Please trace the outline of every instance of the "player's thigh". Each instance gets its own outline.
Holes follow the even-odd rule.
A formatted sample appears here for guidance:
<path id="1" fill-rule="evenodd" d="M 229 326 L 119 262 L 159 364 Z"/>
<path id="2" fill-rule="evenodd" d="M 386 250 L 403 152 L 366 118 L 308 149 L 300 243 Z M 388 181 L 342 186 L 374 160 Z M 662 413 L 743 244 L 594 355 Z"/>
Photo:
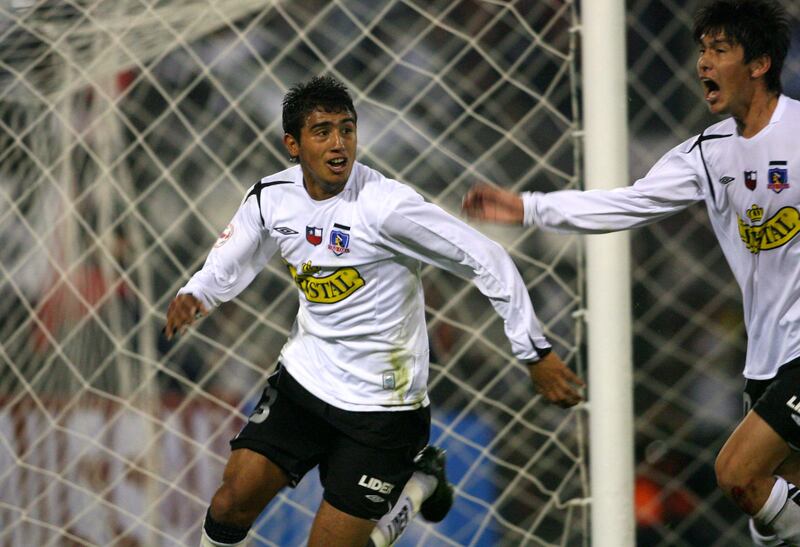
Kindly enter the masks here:
<path id="1" fill-rule="evenodd" d="M 249 417 L 248 422 L 230 443 L 233 449 L 248 449 L 264 456 L 279 467 L 289 476 L 291 485 L 295 486 L 308 470 L 319 464 L 323 455 L 327 453 L 336 430 L 320 416 L 326 405 L 306 391 L 280 366 L 268 380 L 268 384 L 261 398 Z"/>
<path id="2" fill-rule="evenodd" d="M 800 447 L 800 366 L 789 364 L 781 368 L 772 380 L 748 382 L 745 389 L 745 409 L 752 403 L 752 407 L 723 447 L 717 460 L 717 475 L 725 482 L 736 481 L 740 482 L 754 476 L 769 476 L 775 473 L 779 467 L 792 453 L 792 447 Z M 786 464 L 787 470 L 792 462 Z"/>
<path id="3" fill-rule="evenodd" d="M 228 516 L 227 522 L 245 522 L 251 515 L 254 519 L 280 489 L 288 485 L 295 486 L 306 472 L 318 464 L 322 455 L 328 451 L 333 429 L 308 408 L 308 403 L 286 386 L 286 373 L 279 368 L 268 380 L 268 384 L 247 423 L 230 443 L 233 450 L 223 476 L 223 482 L 212 502 L 212 515 L 219 517 Z"/>
<path id="4" fill-rule="evenodd" d="M 788 455 L 790 449 L 786 442 L 761 415 L 751 410 L 738 426 L 726 442 L 718 455 L 715 467 L 719 481 L 722 486 L 735 486 L 748 482 L 755 477 L 771 476 Z"/>
<path id="5" fill-rule="evenodd" d="M 427 409 L 382 413 L 365 413 L 361 419 L 363 431 L 374 433 L 355 440 L 351 435 L 341 434 L 334 439 L 330 451 L 320 464 L 320 476 L 324 489 L 324 500 L 339 510 L 359 518 L 377 520 L 390 510 L 398 498 L 404 486 L 414 471 L 414 457 L 427 444 L 429 433 L 429 414 Z"/>
<path id="6" fill-rule="evenodd" d="M 291 480 L 286 472 L 264 455 L 245 448 L 233 450 L 224 470 L 222 484 L 212 500 L 212 513 L 215 517 L 232 516 L 236 520 L 255 518 L 263 509 Z"/>
<path id="7" fill-rule="evenodd" d="M 373 520 L 357 517 L 340 510 L 323 500 L 316 514 L 309 537 L 308 547 L 326 547 L 331 545 L 346 547 L 365 547 L 375 524 Z"/>

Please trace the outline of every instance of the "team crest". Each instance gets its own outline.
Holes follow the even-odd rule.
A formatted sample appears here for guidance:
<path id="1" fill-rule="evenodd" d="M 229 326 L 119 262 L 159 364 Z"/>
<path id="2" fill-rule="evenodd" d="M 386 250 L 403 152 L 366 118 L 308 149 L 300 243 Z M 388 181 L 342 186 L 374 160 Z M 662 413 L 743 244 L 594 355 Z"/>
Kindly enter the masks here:
<path id="1" fill-rule="evenodd" d="M 771 161 L 768 176 L 769 182 L 766 187 L 779 194 L 783 190 L 789 188 L 787 162 L 785 161 Z"/>
<path id="2" fill-rule="evenodd" d="M 319 245 L 322 241 L 323 229 L 315 227 L 307 226 L 306 229 L 306 240 L 311 244 L 315 246 Z"/>
<path id="3" fill-rule="evenodd" d="M 744 171 L 744 179 L 745 185 L 748 189 L 752 191 L 756 188 L 757 184 L 757 171 Z"/>
<path id="4" fill-rule="evenodd" d="M 349 245 L 350 239 L 350 235 L 340 230 L 335 229 L 331 233 L 329 246 L 328 244 L 328 249 L 332 250 L 335 255 L 340 256 L 343 254 L 350 252 Z"/>

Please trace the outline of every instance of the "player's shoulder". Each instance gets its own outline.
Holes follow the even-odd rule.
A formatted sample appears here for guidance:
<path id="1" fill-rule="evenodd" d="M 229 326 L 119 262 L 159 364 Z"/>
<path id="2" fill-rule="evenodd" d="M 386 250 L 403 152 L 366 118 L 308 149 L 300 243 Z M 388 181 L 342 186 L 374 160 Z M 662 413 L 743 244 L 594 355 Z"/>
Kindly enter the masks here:
<path id="1" fill-rule="evenodd" d="M 733 118 L 728 118 L 707 127 L 702 132 L 687 139 L 673 149 L 678 153 L 687 155 L 694 151 L 699 153 L 700 147 L 708 148 L 708 146 L 723 145 L 736 136 L 736 125 Z"/>
<path id="2" fill-rule="evenodd" d="M 245 194 L 245 199 L 251 195 L 255 195 L 259 197 L 268 189 L 270 193 L 290 190 L 294 190 L 298 185 L 302 187 L 302 172 L 299 165 L 295 165 L 276 173 L 264 177 L 248 188 Z"/>
<path id="3" fill-rule="evenodd" d="M 409 185 L 400 181 L 390 178 L 378 171 L 364 164 L 357 162 L 354 166 L 354 181 L 357 188 L 358 195 L 358 199 L 366 202 L 381 203 L 393 203 L 407 199 L 414 199 L 419 195 L 415 189 Z"/>
<path id="4" fill-rule="evenodd" d="M 788 121 L 792 126 L 793 134 L 796 124 L 800 123 L 800 100 L 798 100 L 784 95 L 779 96 L 779 102 L 776 111 L 773 115 L 773 121 L 783 122 L 784 121 Z"/>

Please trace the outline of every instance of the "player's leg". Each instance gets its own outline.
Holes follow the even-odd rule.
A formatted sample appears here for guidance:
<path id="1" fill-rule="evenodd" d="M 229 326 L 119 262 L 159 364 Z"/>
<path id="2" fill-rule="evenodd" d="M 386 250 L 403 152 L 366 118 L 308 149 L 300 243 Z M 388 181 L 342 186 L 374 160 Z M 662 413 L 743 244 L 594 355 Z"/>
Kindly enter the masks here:
<path id="1" fill-rule="evenodd" d="M 224 471 L 222 484 L 214 495 L 203 525 L 203 534 L 202 547 L 213 547 L 225 545 L 239 545 L 243 543 L 251 526 L 261 512 L 280 490 L 289 484 L 291 479 L 283 470 L 263 455 L 245 448 L 233 450 Z"/>
<path id="2" fill-rule="evenodd" d="M 314 520 L 308 542 L 309 547 L 345 546 L 359 547 L 366 546 L 375 523 L 373 520 L 357 517 L 340 510 L 323 499 Z"/>
<path id="3" fill-rule="evenodd" d="M 310 546 L 329 545 L 334 538 L 340 538 L 343 545 L 366 545 L 370 547 L 388 547 L 398 540 L 407 526 L 418 512 L 429 522 L 439 522 L 445 517 L 453 503 L 453 486 L 447 482 L 445 471 L 445 451 L 433 446 L 427 446 L 417 456 L 414 461 L 416 470 L 407 482 L 392 509 L 382 517 L 377 524 L 372 520 L 358 519 L 338 510 L 324 500 L 317 514 L 317 519 L 328 524 L 315 525 L 309 542 Z"/>
<path id="4" fill-rule="evenodd" d="M 415 457 L 427 442 L 430 425 L 430 415 L 428 407 L 415 410 L 392 412 L 347 412 L 332 408 L 328 419 L 342 433 L 332 441 L 331 450 L 320 464 L 320 476 L 324 489 L 324 501 L 312 528 L 310 545 L 323 545 L 333 531 L 347 537 L 351 537 L 365 545 L 376 522 L 394 507 L 404 487 L 415 470 Z"/>
<path id="5" fill-rule="evenodd" d="M 739 425 L 723 447 L 716 461 L 715 469 L 719 486 L 740 508 L 754 519 L 756 526 L 765 531 L 762 526 L 776 526 L 776 517 L 787 504 L 789 484 L 782 478 L 773 476 L 777 469 L 790 453 L 790 449 L 786 442 L 755 412 L 751 411 Z M 797 518 L 800 519 L 800 506 L 797 506 Z"/>
<path id="6" fill-rule="evenodd" d="M 800 488 L 793 485 L 800 484 L 800 453 L 793 451 L 776 470 L 775 475 L 782 477 L 789 483 L 788 494 L 788 502 L 800 503 Z M 767 526 L 763 524 L 757 525 L 751 517 L 748 524 L 750 535 L 754 545 L 758 547 L 785 547 L 786 543 L 776 536 L 771 526 Z"/>
<path id="7" fill-rule="evenodd" d="M 371 533 L 369 547 L 388 547 L 397 541 L 416 514 L 421 513 L 424 519 L 430 522 L 439 522 L 446 516 L 453 503 L 453 487 L 446 479 L 445 450 L 432 446 L 427 446 L 415 458 L 416 470 L 406 484 L 397 501 L 389 512 L 381 518 Z"/>
<path id="8" fill-rule="evenodd" d="M 791 473 L 791 477 L 796 476 L 796 464 L 793 457 L 793 448 L 800 440 L 800 416 L 789 402 L 798 398 L 797 391 L 800 384 L 800 369 L 788 365 L 783 367 L 762 393 L 754 395 L 755 404 L 725 444 L 716 462 L 716 469 L 719 484 L 741 509 L 753 517 L 754 524 L 751 528 L 751 534 L 756 544 L 771 545 L 770 532 L 774 532 L 778 537 L 793 544 L 800 544 L 800 506 L 791 499 L 797 490 L 781 473 Z"/>
<path id="9" fill-rule="evenodd" d="M 222 484 L 214 496 L 204 524 L 204 545 L 241 545 L 249 529 L 260 513 L 283 487 L 296 485 L 305 473 L 319 462 L 321 457 L 328 449 L 333 430 L 310 409 L 295 388 L 289 375 L 279 367 L 269 379 L 268 384 L 245 426 L 231 442 L 233 451 L 224 472 Z"/>

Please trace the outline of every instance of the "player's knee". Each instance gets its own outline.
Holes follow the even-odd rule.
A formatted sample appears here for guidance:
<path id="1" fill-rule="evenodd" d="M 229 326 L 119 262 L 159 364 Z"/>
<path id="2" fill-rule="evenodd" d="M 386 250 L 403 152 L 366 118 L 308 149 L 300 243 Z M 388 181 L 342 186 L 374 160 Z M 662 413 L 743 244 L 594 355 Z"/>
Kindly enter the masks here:
<path id="1" fill-rule="evenodd" d="M 260 512 L 260 508 L 256 509 L 248 506 L 236 494 L 236 490 L 230 484 L 224 483 L 217 491 L 213 497 L 210 506 L 210 511 L 213 518 L 218 522 L 242 528 L 249 528 L 257 517 Z"/>
<path id="2" fill-rule="evenodd" d="M 742 509 L 752 513 L 752 509 L 755 486 L 757 479 L 734 455 L 723 451 L 717 458 L 715 464 L 715 470 L 718 486 Z"/>
<path id="3" fill-rule="evenodd" d="M 718 485 L 721 489 L 730 495 L 735 489 L 743 487 L 748 480 L 747 476 L 735 455 L 732 451 L 723 449 L 718 455 L 715 462 L 715 472 Z"/>

